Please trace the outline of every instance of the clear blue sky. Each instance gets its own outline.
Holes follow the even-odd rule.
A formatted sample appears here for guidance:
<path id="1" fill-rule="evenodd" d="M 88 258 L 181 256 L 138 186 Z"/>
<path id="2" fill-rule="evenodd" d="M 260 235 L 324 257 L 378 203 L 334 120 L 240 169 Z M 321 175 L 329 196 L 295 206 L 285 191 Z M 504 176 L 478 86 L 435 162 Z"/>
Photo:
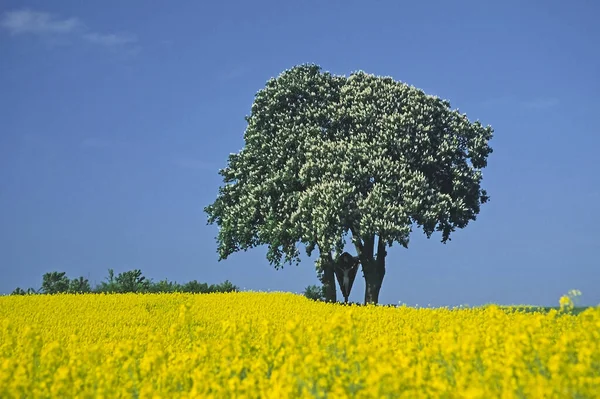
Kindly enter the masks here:
<path id="1" fill-rule="evenodd" d="M 483 182 L 492 197 L 476 221 L 443 246 L 436 235 L 429 241 L 417 230 L 408 249 L 391 249 L 380 302 L 441 305 L 497 303 L 556 305 L 559 296 L 574 288 L 582 290 L 584 303 L 600 304 L 600 154 L 600 50 L 600 3 L 593 1 L 370 1 L 182 1 L 178 2 L 118 1 L 4 1 L 0 8 L 0 292 L 40 286 L 42 273 L 58 270 L 100 282 L 112 267 L 118 272 L 139 268 L 150 278 L 217 283 L 228 279 L 245 289 L 300 291 L 317 281 L 312 260 L 304 258 L 300 266 L 277 271 L 267 264 L 262 247 L 217 263 L 215 226 L 207 226 L 203 208 L 214 200 L 221 182 L 217 170 L 225 165 L 227 154 L 242 149 L 245 121 L 255 94 L 269 78 L 296 64 L 314 62 L 333 73 L 347 74 L 360 69 L 379 75 L 388 75 L 450 100 L 453 106 L 495 128 L 494 149 Z M 350 300 L 362 301 L 364 284 L 360 271 Z"/>

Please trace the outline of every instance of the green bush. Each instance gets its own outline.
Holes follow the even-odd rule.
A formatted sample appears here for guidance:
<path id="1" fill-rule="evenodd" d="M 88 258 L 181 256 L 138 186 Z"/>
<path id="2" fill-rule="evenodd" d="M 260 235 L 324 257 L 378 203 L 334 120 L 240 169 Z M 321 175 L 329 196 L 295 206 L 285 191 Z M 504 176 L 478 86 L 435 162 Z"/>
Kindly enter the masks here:
<path id="1" fill-rule="evenodd" d="M 303 293 L 304 296 L 312 300 L 319 301 L 324 301 L 325 297 L 324 290 L 322 286 L 312 285 L 308 285 L 305 289 Z"/>

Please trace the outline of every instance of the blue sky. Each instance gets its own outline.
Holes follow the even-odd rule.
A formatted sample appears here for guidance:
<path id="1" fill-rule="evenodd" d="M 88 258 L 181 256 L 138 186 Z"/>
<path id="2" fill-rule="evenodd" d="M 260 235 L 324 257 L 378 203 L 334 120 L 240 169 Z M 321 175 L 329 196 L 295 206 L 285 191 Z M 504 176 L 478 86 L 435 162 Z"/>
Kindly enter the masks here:
<path id="1" fill-rule="evenodd" d="M 317 282 L 312 259 L 304 258 L 300 266 L 277 271 L 267 264 L 263 247 L 217 262 L 214 226 L 207 226 L 203 208 L 214 200 L 221 182 L 216 171 L 225 165 L 227 154 L 242 149 L 245 121 L 255 94 L 270 77 L 297 64 L 313 62 L 334 73 L 347 74 L 357 70 L 394 77 L 451 101 L 452 106 L 494 127 L 493 152 L 483 181 L 492 198 L 475 221 L 445 245 L 415 230 L 409 249 L 391 248 L 380 302 L 439 306 L 483 303 L 556 305 L 559 296 L 574 288 L 582 290 L 584 304 L 600 304 L 600 218 L 597 206 L 600 201 L 600 128 L 596 120 L 600 112 L 600 28 L 597 23 L 600 7 L 596 1 L 421 1 L 309 1 L 151 2 L 9 1 L 0 4 L 0 292 L 40 286 L 43 273 L 58 270 L 100 282 L 112 267 L 118 272 L 139 268 L 150 278 L 216 283 L 228 279 L 245 289 L 299 291 Z M 359 272 L 350 300 L 363 301 L 364 281 Z"/>

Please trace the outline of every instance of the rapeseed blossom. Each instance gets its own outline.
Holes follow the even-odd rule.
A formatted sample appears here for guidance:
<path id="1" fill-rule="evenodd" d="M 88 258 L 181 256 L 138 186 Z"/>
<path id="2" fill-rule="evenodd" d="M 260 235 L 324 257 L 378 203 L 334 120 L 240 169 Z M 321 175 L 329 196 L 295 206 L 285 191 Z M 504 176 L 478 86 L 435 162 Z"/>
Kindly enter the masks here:
<path id="1" fill-rule="evenodd" d="M 289 293 L 244 293 L 222 294 L 146 294 L 14 296 L 0 298 L 0 398 L 311 398 L 315 397 L 398 398 L 591 398 L 600 397 L 600 308 L 590 308 L 578 315 L 555 311 L 544 313 L 488 306 L 483 308 L 441 309 L 369 306 L 362 307 L 320 303 Z"/>

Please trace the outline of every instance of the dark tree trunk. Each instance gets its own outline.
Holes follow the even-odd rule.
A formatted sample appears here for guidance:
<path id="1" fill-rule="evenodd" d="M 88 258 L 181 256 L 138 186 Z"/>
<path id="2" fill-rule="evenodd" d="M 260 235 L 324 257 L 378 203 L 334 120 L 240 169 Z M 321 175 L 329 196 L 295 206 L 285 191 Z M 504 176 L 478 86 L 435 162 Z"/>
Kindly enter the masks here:
<path id="1" fill-rule="evenodd" d="M 381 260 L 373 259 L 368 263 L 363 265 L 363 269 L 365 281 L 365 295 L 364 304 L 377 304 L 379 301 L 379 295 L 385 273 L 385 258 Z"/>
<path id="2" fill-rule="evenodd" d="M 377 254 L 375 254 L 375 235 L 362 240 L 355 240 L 355 244 L 359 255 L 365 280 L 365 295 L 364 304 L 377 304 L 379 301 L 379 295 L 385 274 L 386 243 L 379 236 L 377 247 Z"/>
<path id="3" fill-rule="evenodd" d="M 332 257 L 330 253 L 321 256 L 320 263 L 321 269 L 319 277 L 323 287 L 324 295 L 326 302 L 337 302 L 335 279 L 334 266 L 334 262 Z"/>

